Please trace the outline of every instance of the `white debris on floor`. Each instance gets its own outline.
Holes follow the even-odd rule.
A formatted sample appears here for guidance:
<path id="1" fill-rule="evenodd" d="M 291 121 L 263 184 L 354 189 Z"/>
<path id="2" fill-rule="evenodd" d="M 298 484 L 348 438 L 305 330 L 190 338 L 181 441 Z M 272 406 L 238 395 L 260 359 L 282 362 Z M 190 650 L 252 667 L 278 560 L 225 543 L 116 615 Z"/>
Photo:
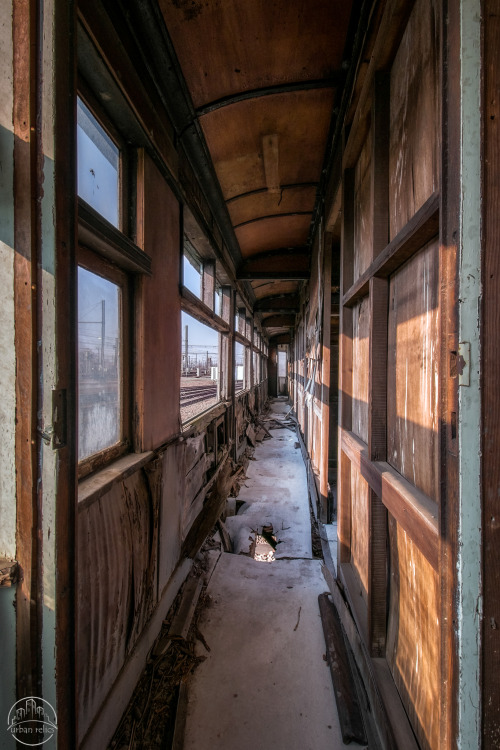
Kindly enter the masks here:
<path id="1" fill-rule="evenodd" d="M 259 750 L 272 747 L 276 750 L 335 750 L 343 747 L 329 668 L 325 660 L 325 646 L 317 596 L 328 589 L 321 572 L 321 561 L 312 559 L 310 518 L 305 467 L 299 450 L 294 447 L 296 436 L 287 429 L 270 430 L 273 438 L 258 445 L 248 471 L 242 500 L 249 504 L 244 513 L 227 519 L 227 527 L 235 543 L 241 536 L 239 554 L 222 553 L 209 583 L 210 605 L 201 616 L 198 626 L 211 652 L 199 644 L 200 653 L 207 657 L 196 671 L 189 686 L 184 742 L 184 750 Z M 268 564 L 250 557 L 248 553 L 269 554 L 263 549 L 259 551 L 263 529 L 269 540 L 269 528 L 277 543 L 274 561 Z M 277 419 L 289 406 L 278 400 L 272 404 Z"/>

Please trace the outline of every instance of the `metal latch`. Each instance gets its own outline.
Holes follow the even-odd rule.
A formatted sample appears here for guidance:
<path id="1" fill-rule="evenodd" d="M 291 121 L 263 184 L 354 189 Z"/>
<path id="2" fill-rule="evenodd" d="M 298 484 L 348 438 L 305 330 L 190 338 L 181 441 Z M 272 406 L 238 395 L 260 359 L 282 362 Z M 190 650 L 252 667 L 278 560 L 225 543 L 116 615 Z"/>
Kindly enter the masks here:
<path id="1" fill-rule="evenodd" d="M 67 414 L 66 389 L 52 389 L 52 448 L 56 450 L 66 446 L 67 440 Z"/>
<path id="2" fill-rule="evenodd" d="M 457 363 L 458 379 L 459 386 L 470 386 L 470 342 L 460 342 L 458 349 L 458 359 Z"/>

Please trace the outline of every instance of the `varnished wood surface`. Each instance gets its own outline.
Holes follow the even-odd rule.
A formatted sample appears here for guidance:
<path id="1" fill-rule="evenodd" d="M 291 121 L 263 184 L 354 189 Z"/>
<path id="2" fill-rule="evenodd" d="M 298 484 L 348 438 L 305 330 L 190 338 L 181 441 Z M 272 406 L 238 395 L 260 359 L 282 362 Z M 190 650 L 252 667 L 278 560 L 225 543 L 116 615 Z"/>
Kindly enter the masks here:
<path id="1" fill-rule="evenodd" d="M 372 130 L 369 129 L 354 171 L 354 244 L 355 250 L 353 258 L 353 277 L 355 282 L 363 274 L 370 265 L 373 259 L 373 202 L 372 171 L 373 167 L 372 156 Z"/>
<path id="2" fill-rule="evenodd" d="M 408 262 L 390 279 L 388 342 L 388 392 L 390 396 L 387 409 L 387 461 L 414 485 L 436 501 L 439 497 L 439 445 L 438 438 L 439 404 L 438 380 L 439 350 L 438 336 L 439 332 L 439 291 L 438 287 L 439 259 L 439 243 L 434 240 Z"/>
<path id="3" fill-rule="evenodd" d="M 362 276 L 343 293 L 343 305 L 352 305 L 359 299 L 368 293 L 369 279 L 374 275 L 385 279 L 425 244 L 439 233 L 439 207 L 440 197 L 439 193 L 433 193 L 423 206 L 419 209 L 409 222 L 376 258 Z"/>
<path id="4" fill-rule="evenodd" d="M 327 3 L 322 0 L 304 0 L 291 4 L 283 0 L 270 4 L 264 0 L 249 3 L 244 0 L 223 0 L 217 3 L 191 2 L 171 2 L 160 0 L 160 5 L 196 107 L 241 91 L 247 91 L 281 83 L 327 78 L 340 68 L 351 4 L 338 1 Z M 207 35 L 207 28 L 211 28 L 212 33 Z"/>
<path id="5" fill-rule="evenodd" d="M 439 540 L 438 527 L 438 509 L 433 500 L 416 488 L 387 463 L 370 461 L 368 457 L 367 445 L 351 432 L 343 430 L 341 434 L 341 452 L 356 469 L 392 514 L 397 518 L 398 522 L 412 538 L 426 558 L 437 571 L 438 565 Z"/>
<path id="6" fill-rule="evenodd" d="M 353 327 L 352 350 L 352 431 L 360 437 L 364 442 L 368 442 L 368 397 L 369 393 L 370 321 L 370 304 L 368 298 L 364 298 L 355 305 L 352 311 Z"/>
<path id="7" fill-rule="evenodd" d="M 239 102 L 201 117 L 201 125 L 226 200 L 248 191 L 267 187 L 262 149 L 262 136 L 269 134 L 279 134 L 279 170 L 280 184 L 291 184 L 317 181 L 320 177 L 324 147 L 330 120 L 333 97 L 331 89 L 317 89 L 308 91 L 272 95 L 261 99 Z M 299 152 L 302 158 L 296 158 Z"/>
<path id="8" fill-rule="evenodd" d="M 389 189 L 390 203 L 390 238 L 394 238 L 434 191 L 438 189 L 440 181 L 440 91 L 439 87 L 440 33 L 440 3 L 436 0 L 417 0 L 392 67 L 391 76 L 390 113 Z"/>
<path id="9" fill-rule="evenodd" d="M 440 690 L 439 643 L 440 622 L 437 616 L 439 601 L 439 579 L 437 573 L 419 551 L 409 535 L 389 515 L 390 565 L 391 576 L 389 616 L 387 646 L 387 660 L 404 706 L 408 714 L 421 748 L 436 750 L 439 746 L 439 694 Z"/>
<path id="10" fill-rule="evenodd" d="M 181 337 L 180 323 L 179 266 L 180 258 L 179 205 L 171 190 L 149 156 L 143 150 L 140 154 L 138 186 L 138 243 L 152 259 L 154 274 L 151 278 L 141 278 L 137 316 L 136 341 L 138 373 L 136 388 L 140 421 L 136 426 L 139 450 L 149 450 L 159 446 L 179 431 L 180 377 L 179 341 Z M 159 319 L 165 323 L 161 326 L 156 325 Z M 158 403 L 163 403 L 163 408 L 158 410 Z M 169 379 L 164 377 L 168 371 Z"/>

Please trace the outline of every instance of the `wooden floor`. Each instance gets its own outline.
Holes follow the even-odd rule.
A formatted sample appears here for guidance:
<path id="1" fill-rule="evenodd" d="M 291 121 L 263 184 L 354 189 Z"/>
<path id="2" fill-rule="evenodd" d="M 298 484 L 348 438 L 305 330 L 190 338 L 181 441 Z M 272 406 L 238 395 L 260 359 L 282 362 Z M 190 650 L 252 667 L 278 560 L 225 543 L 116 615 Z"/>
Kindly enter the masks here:
<path id="1" fill-rule="evenodd" d="M 208 587 L 212 604 L 204 612 L 198 626 L 210 648 L 209 654 L 200 643 L 200 654 L 208 657 L 197 669 L 188 689 L 187 715 L 184 734 L 184 750 L 246 750 L 271 747 L 284 750 L 335 750 L 343 746 L 330 671 L 324 657 L 326 651 L 317 597 L 328 588 L 321 571 L 321 560 L 313 559 L 305 467 L 293 431 L 271 430 L 273 438 L 259 445 L 249 466 L 243 494 L 250 507 L 243 515 L 227 521 L 236 542 L 243 529 L 250 535 L 271 522 L 278 538 L 277 559 L 269 563 L 257 561 L 246 555 L 221 553 Z M 285 405 L 275 401 L 278 410 Z"/>

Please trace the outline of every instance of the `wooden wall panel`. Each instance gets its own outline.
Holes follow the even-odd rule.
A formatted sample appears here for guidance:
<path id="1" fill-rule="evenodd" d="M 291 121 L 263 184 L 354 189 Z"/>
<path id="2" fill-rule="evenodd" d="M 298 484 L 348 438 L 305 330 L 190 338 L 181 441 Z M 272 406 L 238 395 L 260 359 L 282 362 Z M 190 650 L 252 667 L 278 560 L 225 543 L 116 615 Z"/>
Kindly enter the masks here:
<path id="1" fill-rule="evenodd" d="M 440 59 L 440 3 L 436 0 L 417 0 L 391 70 L 389 191 L 390 201 L 390 238 L 392 239 L 439 186 L 440 182 L 440 105 L 439 71 Z"/>
<path id="2" fill-rule="evenodd" d="M 171 190 L 154 164 L 144 152 L 140 152 L 138 188 L 138 244 L 151 256 L 153 276 L 140 279 L 137 333 L 138 371 L 137 384 L 138 418 L 137 431 L 138 449 L 142 451 L 155 449 L 180 431 L 180 298 L 179 293 L 180 231 L 179 205 Z"/>
<path id="3" fill-rule="evenodd" d="M 156 591 L 158 508 L 159 468 L 156 461 L 151 464 L 151 473 L 144 468 L 122 482 L 114 485 L 109 492 L 92 504 L 80 508 L 78 518 L 78 639 L 77 643 L 79 720 L 79 732 L 82 737 L 102 704 L 157 602 Z"/>
<path id="4" fill-rule="evenodd" d="M 352 431 L 366 443 L 368 442 L 368 400 L 369 378 L 369 343 L 370 311 L 369 298 L 364 298 L 354 306 L 352 316 L 353 320 L 352 365 Z"/>
<path id="5" fill-rule="evenodd" d="M 439 244 L 437 240 L 429 243 L 390 278 L 388 348 L 388 401 L 387 416 L 388 462 L 407 479 L 435 501 L 439 498 L 439 457 L 438 432 L 439 410 L 438 375 L 439 352 L 438 348 L 439 318 L 438 312 Z"/>
<path id="6" fill-rule="evenodd" d="M 372 131 L 370 130 L 365 141 L 354 172 L 354 256 L 353 260 L 354 268 L 354 282 L 367 269 L 373 259 L 373 202 L 372 179 Z"/>
<path id="7" fill-rule="evenodd" d="M 179 559 L 182 536 L 182 499 L 184 495 L 185 469 L 185 459 L 186 443 L 177 443 L 168 447 L 163 456 L 163 482 L 161 498 L 159 540 L 158 595 L 160 599 Z"/>
<path id="8" fill-rule="evenodd" d="M 370 527 L 369 510 L 369 486 L 356 467 L 351 463 L 351 566 L 356 571 L 359 584 L 359 590 L 350 594 L 360 595 L 367 604 L 369 568 L 369 531 Z"/>
<path id="9" fill-rule="evenodd" d="M 438 750 L 439 746 L 440 647 L 439 601 L 440 588 L 438 575 L 390 514 L 389 516 L 390 564 L 390 599 L 387 646 L 387 659 L 398 690 L 422 750 Z"/>

